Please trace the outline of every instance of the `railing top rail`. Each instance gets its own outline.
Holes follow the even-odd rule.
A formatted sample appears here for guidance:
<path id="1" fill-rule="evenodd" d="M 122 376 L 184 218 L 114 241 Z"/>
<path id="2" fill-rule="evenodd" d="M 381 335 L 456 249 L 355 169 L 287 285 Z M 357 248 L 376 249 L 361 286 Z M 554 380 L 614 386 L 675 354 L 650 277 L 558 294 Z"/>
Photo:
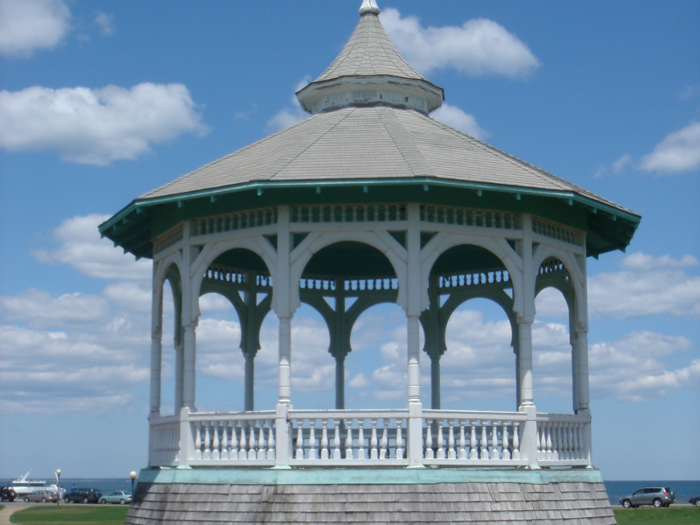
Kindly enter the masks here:
<path id="1" fill-rule="evenodd" d="M 590 414 L 559 414 L 541 413 L 537 413 L 536 418 L 537 421 L 546 422 L 560 422 L 583 423 L 587 423 L 591 421 L 591 417 Z"/>
<path id="2" fill-rule="evenodd" d="M 361 409 L 359 410 L 293 410 L 289 411 L 289 418 L 300 419 L 368 419 L 377 418 L 381 419 L 386 418 L 408 418 L 408 409 L 385 409 L 373 410 Z"/>
<path id="3" fill-rule="evenodd" d="M 189 421 L 214 421 L 218 420 L 225 421 L 232 421 L 230 420 L 240 421 L 261 420 L 276 419 L 276 411 L 256 411 L 254 412 L 212 412 L 208 413 L 200 412 L 189 414 Z"/>
<path id="4" fill-rule="evenodd" d="M 171 414 L 173 415 L 161 416 L 153 416 L 155 415 L 150 416 L 150 424 L 155 425 L 173 423 L 179 422 L 180 419 L 179 414 Z"/>
<path id="5" fill-rule="evenodd" d="M 487 420 L 510 420 L 523 421 L 527 419 L 527 414 L 522 412 L 503 412 L 493 411 L 491 412 L 477 411 L 443 410 L 423 409 L 423 419 L 454 419 Z"/>

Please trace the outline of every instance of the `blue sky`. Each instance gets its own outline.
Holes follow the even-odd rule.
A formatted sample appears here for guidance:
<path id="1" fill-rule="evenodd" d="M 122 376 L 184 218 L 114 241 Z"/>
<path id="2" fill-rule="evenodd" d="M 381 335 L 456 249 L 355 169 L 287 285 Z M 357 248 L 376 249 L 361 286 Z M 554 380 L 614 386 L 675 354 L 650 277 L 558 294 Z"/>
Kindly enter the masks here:
<path id="1" fill-rule="evenodd" d="M 95 226 L 141 194 L 303 118 L 294 100 L 294 91 L 321 73 L 339 53 L 357 24 L 360 0 L 285 2 L 129 2 L 41 0 L 0 0 L 0 361 L 0 477 L 15 477 L 30 468 L 40 477 L 61 468 L 66 476 L 118 477 L 146 465 L 149 349 L 150 267 L 100 239 Z M 383 24 L 400 52 L 431 81 L 445 89 L 446 105 L 436 117 L 505 151 L 640 213 L 644 218 L 626 254 L 611 253 L 589 262 L 590 354 L 595 463 L 607 479 L 697 479 L 700 468 L 700 324 L 700 4 L 694 1 L 553 3 L 380 0 Z M 466 303 L 449 324 L 443 395 L 445 408 L 513 410 L 515 402 L 510 338 L 504 314 L 484 300 Z M 398 306 L 384 305 L 362 315 L 352 336 L 353 352 L 347 361 L 348 407 L 401 406 L 405 403 L 405 318 Z M 203 410 L 242 409 L 242 365 L 237 318 L 225 301 L 207 295 L 198 332 L 198 407 Z M 554 293 L 539 296 L 535 341 L 535 403 L 540 411 L 569 412 L 571 404 L 566 317 L 562 298 Z M 325 327 L 312 311 L 302 308 L 293 319 L 293 404 L 299 408 L 331 408 L 334 377 Z M 276 322 L 271 315 L 264 324 L 256 371 L 258 408 L 271 408 L 276 400 Z M 165 351 L 164 408 L 172 406 L 172 351 Z M 423 356 L 423 393 L 429 394 L 427 359 Z"/>

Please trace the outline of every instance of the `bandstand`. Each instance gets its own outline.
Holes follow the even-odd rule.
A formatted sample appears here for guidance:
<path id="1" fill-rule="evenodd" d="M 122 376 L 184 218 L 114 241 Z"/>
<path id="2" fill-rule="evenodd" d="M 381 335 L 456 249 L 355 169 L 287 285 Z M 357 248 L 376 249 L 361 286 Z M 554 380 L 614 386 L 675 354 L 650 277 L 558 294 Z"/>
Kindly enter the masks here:
<path id="1" fill-rule="evenodd" d="M 326 71 L 296 95 L 310 118 L 203 167 L 142 196 L 100 226 L 101 233 L 135 256 L 153 258 L 153 287 L 149 464 L 140 473 L 137 493 L 125 523 L 482 523 L 615 523 L 599 471 L 592 465 L 591 414 L 589 405 L 586 258 L 628 246 L 641 217 L 636 214 L 438 122 L 428 116 L 444 102 L 443 90 L 426 80 L 399 55 L 382 28 L 374 0 L 362 2 L 359 24 L 345 48 Z M 501 306 L 511 323 L 516 398 L 513 412 L 487 412 L 468 405 L 462 410 L 442 410 L 440 398 L 440 359 L 447 350 L 444 333 L 451 315 L 465 300 L 486 297 Z M 396 303 L 405 311 L 407 330 L 407 377 L 405 409 L 346 410 L 344 361 L 351 351 L 350 336 L 355 321 L 366 309 L 381 303 Z M 240 319 L 245 381 L 244 412 L 199 412 L 195 402 L 196 338 L 201 295 L 218 293 L 230 300 Z M 537 293 L 550 286 L 561 291 L 569 308 L 573 407 L 570 414 L 537 413 L 533 386 L 532 331 Z M 335 408 L 310 411 L 291 404 L 292 318 L 303 302 L 320 312 L 328 327 L 335 366 Z M 274 411 L 255 410 L 255 361 L 262 321 L 271 311 L 279 320 L 278 402 Z M 175 303 L 175 416 L 161 416 L 163 285 L 169 281 Z M 422 406 L 419 361 L 423 351 L 431 364 L 430 407 Z"/>

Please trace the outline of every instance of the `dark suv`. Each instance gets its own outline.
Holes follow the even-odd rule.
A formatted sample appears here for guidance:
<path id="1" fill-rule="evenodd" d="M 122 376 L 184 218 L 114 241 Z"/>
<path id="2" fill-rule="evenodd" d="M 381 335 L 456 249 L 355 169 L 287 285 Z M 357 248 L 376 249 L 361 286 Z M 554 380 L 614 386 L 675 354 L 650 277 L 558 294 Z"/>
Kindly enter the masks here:
<path id="1" fill-rule="evenodd" d="M 2 486 L 4 487 L 0 487 L 0 501 L 10 501 L 10 502 L 14 501 L 16 497 L 16 493 L 14 489 L 12 487 L 8 487 Z"/>
<path id="2" fill-rule="evenodd" d="M 667 507 L 675 501 L 675 495 L 669 487 L 647 487 L 635 491 L 632 495 L 619 498 L 619 503 L 626 508 L 635 508 L 642 505 L 652 505 L 658 508 L 663 507 Z"/>
<path id="3" fill-rule="evenodd" d="M 97 503 L 101 497 L 101 493 L 98 489 L 84 488 L 79 488 L 74 491 L 66 492 L 64 497 L 64 501 L 68 502 L 79 503 Z"/>

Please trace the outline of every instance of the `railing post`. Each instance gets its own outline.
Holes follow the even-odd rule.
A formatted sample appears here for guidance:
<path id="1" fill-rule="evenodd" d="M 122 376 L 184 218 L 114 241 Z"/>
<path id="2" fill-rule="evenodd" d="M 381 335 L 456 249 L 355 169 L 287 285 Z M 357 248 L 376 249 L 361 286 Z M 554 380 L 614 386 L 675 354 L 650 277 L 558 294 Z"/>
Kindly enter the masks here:
<path id="1" fill-rule="evenodd" d="M 178 456 L 179 460 L 178 468 L 189 468 L 189 463 L 194 451 L 194 447 L 192 431 L 189 419 L 189 408 L 186 406 L 180 410 L 180 429 L 179 452 Z"/>
<path id="2" fill-rule="evenodd" d="M 539 468 L 537 455 L 538 447 L 537 416 L 535 406 L 526 406 L 521 408 L 521 412 L 525 412 L 526 419 L 522 428 L 520 443 L 520 450 L 521 458 L 527 460 L 530 468 Z"/>
<path id="3" fill-rule="evenodd" d="M 289 434 L 289 428 L 288 415 L 290 407 L 289 403 L 278 403 L 276 411 L 276 423 L 275 427 L 276 435 L 276 467 L 288 467 L 289 465 L 291 440 Z"/>

